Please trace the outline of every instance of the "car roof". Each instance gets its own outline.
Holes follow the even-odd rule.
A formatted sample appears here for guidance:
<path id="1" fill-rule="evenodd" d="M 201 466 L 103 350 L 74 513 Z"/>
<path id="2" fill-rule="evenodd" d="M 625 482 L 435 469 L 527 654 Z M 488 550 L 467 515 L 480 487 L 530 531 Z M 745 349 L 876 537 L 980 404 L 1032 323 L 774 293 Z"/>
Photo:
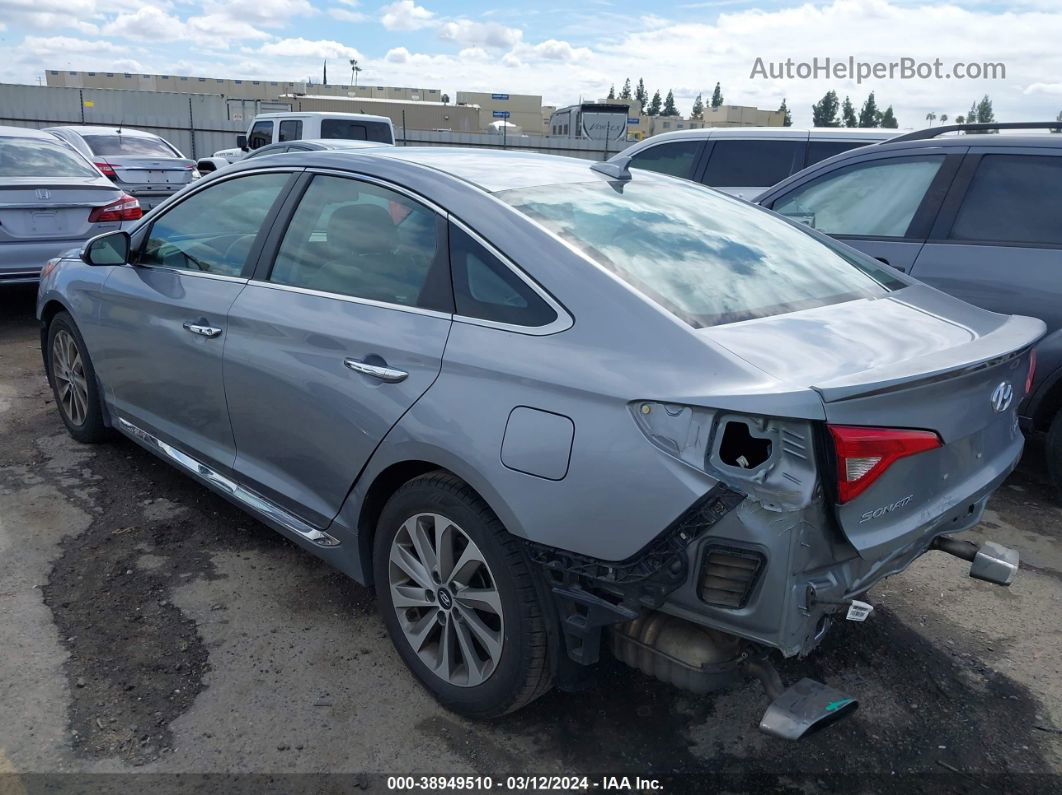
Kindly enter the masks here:
<path id="1" fill-rule="evenodd" d="M 5 137 L 18 137 L 29 138 L 46 141 L 55 144 L 62 145 L 61 141 L 51 134 L 42 130 L 21 127 L 0 125 L 0 136 Z"/>
<path id="2" fill-rule="evenodd" d="M 1062 135 L 1044 133 L 1042 134 L 989 134 L 961 135 L 947 134 L 936 137 L 893 142 L 885 141 L 875 145 L 875 150 L 919 149 L 941 147 L 1062 147 Z"/>
<path id="3" fill-rule="evenodd" d="M 132 137 L 157 138 L 161 137 L 156 134 L 134 128 L 96 125 L 67 125 L 48 128 L 57 130 L 59 129 L 69 131 L 81 135 L 98 135 L 105 134 L 120 135 Z"/>
<path id="4" fill-rule="evenodd" d="M 784 127 L 746 127 L 715 127 L 679 130 L 656 134 L 635 144 L 639 149 L 669 140 L 704 140 L 720 138 L 763 139 L 783 139 L 842 140 L 866 140 L 870 142 L 884 140 L 901 134 L 900 130 L 877 128 L 806 128 Z"/>
<path id="5" fill-rule="evenodd" d="M 355 149 L 316 150 L 274 155 L 269 161 L 275 165 L 292 164 L 333 168 L 366 164 L 381 158 L 408 164 L 412 167 L 429 168 L 491 193 L 517 188 L 607 180 L 606 176 L 591 169 L 596 161 L 530 152 L 449 147 L 402 147 L 380 146 Z M 673 178 L 641 170 L 634 177 L 640 181 L 662 181 L 672 182 Z"/>
<path id="6" fill-rule="evenodd" d="M 256 113 L 255 120 L 285 119 L 294 118 L 331 118 L 364 120 L 382 122 L 391 125 L 391 118 L 384 116 L 358 113 L 313 111 L 286 111 L 282 112 Z"/>

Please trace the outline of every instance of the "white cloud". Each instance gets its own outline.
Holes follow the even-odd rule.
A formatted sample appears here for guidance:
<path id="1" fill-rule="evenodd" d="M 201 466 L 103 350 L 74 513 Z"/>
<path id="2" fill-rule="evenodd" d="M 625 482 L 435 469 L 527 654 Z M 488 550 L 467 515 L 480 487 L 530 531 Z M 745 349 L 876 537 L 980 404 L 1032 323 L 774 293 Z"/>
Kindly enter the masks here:
<path id="1" fill-rule="evenodd" d="M 506 26 L 493 22 L 478 22 L 466 19 L 460 19 L 442 23 L 438 29 L 438 34 L 441 39 L 454 42 L 465 47 L 488 47 L 501 49 L 512 47 L 521 41 L 523 33 L 520 29 Z"/>
<path id="2" fill-rule="evenodd" d="M 1043 82 L 1037 82 L 1028 86 L 1023 90 L 1023 94 L 1027 95 L 1036 94 L 1062 95 L 1062 82 L 1047 83 Z"/>
<path id="3" fill-rule="evenodd" d="M 531 57 L 559 61 L 572 61 L 589 58 L 593 55 L 591 49 L 584 47 L 574 47 L 568 42 L 553 39 L 549 39 L 538 44 L 527 47 L 527 54 Z"/>
<path id="4" fill-rule="evenodd" d="M 433 25 L 435 14 L 423 6 L 419 6 L 412 0 L 398 0 L 382 8 L 381 22 L 386 29 L 394 31 L 409 31 L 418 30 Z"/>
<path id="5" fill-rule="evenodd" d="M 233 41 L 270 39 L 270 35 L 241 20 L 235 20 L 219 14 L 191 17 L 184 21 L 157 8 L 146 6 L 133 12 L 120 14 L 107 25 L 107 34 L 133 40 L 163 42 L 168 41 L 191 41 L 208 48 L 227 48 Z"/>
<path id="6" fill-rule="evenodd" d="M 388 51 L 385 56 L 385 60 L 390 63 L 406 63 L 410 60 L 411 54 L 407 48 L 403 47 L 398 47 Z"/>
<path id="7" fill-rule="evenodd" d="M 68 56 L 72 54 L 128 54 L 128 48 L 103 40 L 90 40 L 64 36 L 43 37 L 33 36 L 27 36 L 22 40 L 21 49 L 24 53 L 43 56 L 53 56 L 58 52 Z"/>
<path id="8" fill-rule="evenodd" d="M 331 8 L 328 12 L 329 15 L 338 20 L 353 23 L 359 23 L 367 21 L 369 17 L 367 14 L 343 8 Z"/>
<path id="9" fill-rule="evenodd" d="M 311 16 L 318 13 L 316 8 L 307 0 L 204 0 L 202 7 L 203 15 L 229 19 L 234 22 L 241 22 L 254 26 L 289 28 L 296 23 L 296 18 L 302 16 Z"/>
<path id="10" fill-rule="evenodd" d="M 337 58 L 353 58 L 361 60 L 363 56 L 358 50 L 335 41 L 327 40 L 309 40 L 302 38 L 288 38 L 262 45 L 258 52 L 265 55 L 293 58 L 312 58 L 316 59 Z"/>

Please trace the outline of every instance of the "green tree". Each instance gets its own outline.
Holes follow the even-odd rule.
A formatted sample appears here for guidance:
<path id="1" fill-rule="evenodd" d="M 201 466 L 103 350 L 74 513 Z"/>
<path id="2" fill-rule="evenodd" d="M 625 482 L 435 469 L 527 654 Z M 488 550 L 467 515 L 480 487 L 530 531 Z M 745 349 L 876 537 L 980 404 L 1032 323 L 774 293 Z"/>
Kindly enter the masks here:
<path id="1" fill-rule="evenodd" d="M 890 104 L 881 115 L 880 120 L 880 128 L 897 129 L 899 125 L 894 113 L 893 108 Z"/>
<path id="2" fill-rule="evenodd" d="M 658 116 L 661 112 L 662 102 L 659 90 L 657 90 L 654 94 L 646 112 L 650 116 Z"/>
<path id="3" fill-rule="evenodd" d="M 976 123 L 978 120 L 978 114 L 977 103 L 976 101 L 971 104 L 970 110 L 966 117 L 966 123 L 969 124 Z"/>
<path id="4" fill-rule="evenodd" d="M 987 93 L 977 104 L 976 114 L 978 123 L 991 123 L 996 121 L 993 108 L 992 102 Z"/>
<path id="5" fill-rule="evenodd" d="M 608 94 L 606 98 L 610 100 L 612 100 L 616 98 L 614 85 L 611 85 Z"/>
<path id="6" fill-rule="evenodd" d="M 649 105 L 649 97 L 644 84 L 644 80 L 640 78 L 635 93 L 635 98 L 640 104 L 643 110 Z"/>
<path id="7" fill-rule="evenodd" d="M 631 83 L 629 77 L 625 81 L 623 86 L 619 95 L 621 99 L 631 99 L 632 96 L 631 91 Z"/>
<path id="8" fill-rule="evenodd" d="M 703 119 L 704 105 L 702 95 L 698 94 L 692 106 L 691 117 L 695 119 Z"/>
<path id="9" fill-rule="evenodd" d="M 859 126 L 864 128 L 879 127 L 881 123 L 881 113 L 877 107 L 874 92 L 871 92 L 862 107 L 858 118 Z"/>
<path id="10" fill-rule="evenodd" d="M 724 101 L 719 81 L 717 82 L 714 89 L 710 103 L 712 108 L 717 108 L 723 105 Z"/>
<path id="11" fill-rule="evenodd" d="M 813 126 L 818 127 L 834 127 L 839 126 L 837 115 L 840 104 L 837 95 L 835 91 L 829 90 L 820 101 L 812 106 L 813 118 Z"/>
<path id="12" fill-rule="evenodd" d="M 676 107 L 673 91 L 669 90 L 665 100 L 661 115 L 671 117 L 680 115 Z"/>
<path id="13" fill-rule="evenodd" d="M 955 117 L 955 123 L 958 124 L 965 124 L 966 122 L 966 117 L 960 114 Z"/>
<path id="14" fill-rule="evenodd" d="M 850 128 L 854 128 L 858 126 L 858 122 L 853 105 L 849 97 L 846 96 L 842 106 L 842 120 L 845 127 Z"/>
<path id="15" fill-rule="evenodd" d="M 783 113 L 783 127 L 791 127 L 793 123 L 792 116 L 784 97 L 778 111 Z"/>

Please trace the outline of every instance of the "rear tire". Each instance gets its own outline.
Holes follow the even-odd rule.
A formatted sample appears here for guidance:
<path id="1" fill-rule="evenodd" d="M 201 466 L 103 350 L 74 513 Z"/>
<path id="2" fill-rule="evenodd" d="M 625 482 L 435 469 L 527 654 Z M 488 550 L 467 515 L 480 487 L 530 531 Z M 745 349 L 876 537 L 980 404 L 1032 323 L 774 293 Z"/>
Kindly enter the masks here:
<path id="1" fill-rule="evenodd" d="M 83 443 L 98 443 L 108 440 L 112 435 L 104 423 L 100 396 L 95 373 L 83 339 L 72 318 L 67 312 L 61 311 L 54 316 L 48 328 L 47 345 L 47 373 L 61 418 L 69 434 L 76 440 Z"/>
<path id="2" fill-rule="evenodd" d="M 1045 453 L 1047 460 L 1047 468 L 1050 479 L 1060 497 L 1062 497 L 1062 410 L 1060 410 L 1053 419 L 1046 438 Z"/>
<path id="3" fill-rule="evenodd" d="M 424 687 L 446 708 L 470 718 L 491 718 L 517 710 L 551 689 L 552 681 L 545 614 L 538 588 L 519 541 L 511 536 L 483 500 L 463 481 L 439 470 L 410 480 L 393 494 L 381 514 L 374 542 L 374 574 L 379 608 L 396 650 Z"/>

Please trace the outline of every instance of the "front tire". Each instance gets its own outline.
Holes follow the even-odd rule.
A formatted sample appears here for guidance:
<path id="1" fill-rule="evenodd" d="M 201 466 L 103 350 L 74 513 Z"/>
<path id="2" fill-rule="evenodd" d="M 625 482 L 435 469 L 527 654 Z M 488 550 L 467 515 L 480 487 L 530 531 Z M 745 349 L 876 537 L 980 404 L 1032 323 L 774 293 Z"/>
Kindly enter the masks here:
<path id="1" fill-rule="evenodd" d="M 104 423 L 100 396 L 94 370 L 82 337 L 71 316 L 64 311 L 56 314 L 48 327 L 47 347 L 48 355 L 48 375 L 60 416 L 70 435 L 76 440 L 83 443 L 98 443 L 110 439 L 110 432 Z"/>
<path id="2" fill-rule="evenodd" d="M 1045 449 L 1049 477 L 1059 495 L 1062 496 L 1062 409 L 1053 418 L 1046 438 Z"/>
<path id="3" fill-rule="evenodd" d="M 466 717 L 491 718 L 517 710 L 549 690 L 552 683 L 542 599 L 522 549 L 482 499 L 464 481 L 441 471 L 414 478 L 399 488 L 389 500 L 380 517 L 374 545 L 374 572 L 379 608 L 393 643 L 406 665 L 443 706 Z"/>

